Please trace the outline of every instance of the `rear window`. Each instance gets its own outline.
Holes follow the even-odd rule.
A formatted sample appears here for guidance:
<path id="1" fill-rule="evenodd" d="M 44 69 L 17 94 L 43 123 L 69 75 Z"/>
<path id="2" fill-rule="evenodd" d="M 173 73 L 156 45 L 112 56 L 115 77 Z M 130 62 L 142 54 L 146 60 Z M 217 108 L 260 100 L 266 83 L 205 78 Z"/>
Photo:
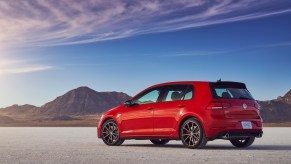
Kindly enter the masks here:
<path id="1" fill-rule="evenodd" d="M 210 83 L 211 90 L 213 98 L 218 99 L 238 99 L 251 100 L 255 100 L 247 89 L 245 85 L 246 84 L 241 83 L 227 82 L 218 82 L 216 83 Z"/>

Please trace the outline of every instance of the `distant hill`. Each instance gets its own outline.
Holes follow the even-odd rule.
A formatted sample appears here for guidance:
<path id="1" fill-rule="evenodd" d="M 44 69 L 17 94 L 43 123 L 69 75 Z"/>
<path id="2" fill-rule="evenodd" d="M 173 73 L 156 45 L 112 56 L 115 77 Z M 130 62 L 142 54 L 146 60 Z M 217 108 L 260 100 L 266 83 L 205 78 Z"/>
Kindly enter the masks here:
<path id="1" fill-rule="evenodd" d="M 0 124 L 5 124 L 14 123 L 17 122 L 13 119 L 7 116 L 1 116 L 0 114 Z"/>
<path id="2" fill-rule="evenodd" d="M 4 108 L 0 109 L 0 113 L 8 115 L 26 114 L 33 115 L 59 116 L 64 116 L 73 114 L 78 115 L 88 114 L 101 113 L 121 104 L 130 98 L 130 96 L 124 93 L 120 92 L 97 92 L 87 87 L 80 87 L 70 91 L 63 95 L 58 97 L 54 100 L 45 104 L 41 107 L 37 107 L 32 105 L 14 105 Z"/>
<path id="3" fill-rule="evenodd" d="M 273 122 L 277 123 L 282 122 L 291 122 L 291 90 L 288 92 L 283 96 L 281 97 L 280 95 L 277 99 L 266 101 L 259 101 L 260 105 L 261 105 L 261 114 L 264 121 L 265 122 Z"/>
<path id="4" fill-rule="evenodd" d="M 276 99 L 279 101 L 284 102 L 288 104 L 291 104 L 291 90 L 290 90 L 282 97 L 280 96 Z"/>
<path id="5" fill-rule="evenodd" d="M 27 104 L 23 105 L 18 105 L 17 104 L 4 108 L 0 108 L 0 112 L 2 113 L 9 114 L 15 114 L 28 113 L 34 111 L 38 109 L 38 107 L 31 105 Z"/>
<path id="6" fill-rule="evenodd" d="M 50 102 L 47 103 L 39 108 L 36 112 L 40 114 L 57 115 L 83 114 L 86 114 L 101 113 L 110 109 L 111 108 L 119 105 L 130 98 L 131 97 L 126 94 L 121 92 L 97 92 L 87 87 L 80 87 L 78 88 L 70 91 L 63 95 L 58 97 L 54 100 Z"/>

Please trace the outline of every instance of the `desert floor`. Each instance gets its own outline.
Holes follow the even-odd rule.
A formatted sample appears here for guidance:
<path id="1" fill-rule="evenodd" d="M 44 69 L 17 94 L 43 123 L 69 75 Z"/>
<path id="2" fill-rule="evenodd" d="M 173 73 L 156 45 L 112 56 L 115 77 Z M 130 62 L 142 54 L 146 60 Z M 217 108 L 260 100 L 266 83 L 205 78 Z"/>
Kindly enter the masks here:
<path id="1" fill-rule="evenodd" d="M 125 141 L 122 146 L 114 147 L 110 147 L 103 144 L 102 140 L 96 138 L 96 128 L 86 127 L 85 128 L 79 127 L 71 128 L 65 127 L 61 128 L 51 127 L 2 127 L 0 130 L 0 163 L 51 163 L 55 164 L 60 163 L 148 163 L 212 163 L 281 163 L 291 163 L 291 128 L 277 128 L 273 127 L 265 128 L 263 138 L 257 139 L 253 145 L 249 148 L 239 149 L 232 146 L 229 141 L 217 140 L 209 142 L 204 149 L 194 150 L 184 148 L 181 141 L 170 141 L 166 146 L 157 146 L 153 145 L 147 140 L 142 141 L 132 140 Z"/>

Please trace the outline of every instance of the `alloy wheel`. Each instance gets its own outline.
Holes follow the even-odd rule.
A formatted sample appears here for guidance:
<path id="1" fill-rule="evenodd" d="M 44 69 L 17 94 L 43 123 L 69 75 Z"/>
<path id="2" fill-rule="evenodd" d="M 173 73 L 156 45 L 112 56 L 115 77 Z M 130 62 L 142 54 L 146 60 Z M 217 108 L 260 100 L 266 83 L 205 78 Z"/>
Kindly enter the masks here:
<path id="1" fill-rule="evenodd" d="M 119 140 L 119 132 L 117 124 L 113 121 L 110 120 L 110 121 L 104 123 L 103 127 L 102 128 L 102 138 L 105 143 L 109 145 L 115 145 Z"/>
<path id="2" fill-rule="evenodd" d="M 201 135 L 199 126 L 193 121 L 189 121 L 185 124 L 184 125 L 182 131 L 182 138 L 187 145 L 191 146 L 195 146 L 199 141 Z"/>
<path id="3" fill-rule="evenodd" d="M 180 128 L 180 139 L 181 139 L 183 144 L 188 148 L 192 149 L 196 149 L 203 148 L 207 143 L 207 139 L 204 132 L 203 127 L 199 120 L 195 118 L 190 118 L 183 122 L 183 123 Z"/>

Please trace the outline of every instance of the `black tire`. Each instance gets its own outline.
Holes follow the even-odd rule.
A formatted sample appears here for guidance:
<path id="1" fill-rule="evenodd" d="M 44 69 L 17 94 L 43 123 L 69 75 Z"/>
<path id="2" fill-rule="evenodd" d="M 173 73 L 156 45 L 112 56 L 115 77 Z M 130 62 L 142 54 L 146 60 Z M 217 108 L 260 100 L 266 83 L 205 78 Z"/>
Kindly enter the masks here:
<path id="1" fill-rule="evenodd" d="M 203 127 L 198 119 L 194 118 L 189 118 L 184 122 L 180 128 L 180 138 L 185 146 L 190 149 L 198 149 L 202 148 L 206 145 L 207 141 L 207 139 L 204 132 Z"/>
<path id="2" fill-rule="evenodd" d="M 113 119 L 110 119 L 106 121 L 102 124 L 101 134 L 103 142 L 107 145 L 112 146 L 117 146 L 121 145 L 124 141 L 124 139 L 121 139 L 119 133 L 118 125 L 117 124 Z"/>
<path id="3" fill-rule="evenodd" d="M 153 144 L 158 145 L 164 145 L 168 143 L 170 141 L 166 139 L 153 139 L 151 140 L 150 140 Z"/>
<path id="4" fill-rule="evenodd" d="M 255 137 L 247 137 L 249 138 L 241 139 L 231 139 L 230 141 L 232 144 L 233 145 L 236 147 L 241 148 L 247 147 L 251 145 L 252 145 L 253 141 L 254 143 Z"/>

